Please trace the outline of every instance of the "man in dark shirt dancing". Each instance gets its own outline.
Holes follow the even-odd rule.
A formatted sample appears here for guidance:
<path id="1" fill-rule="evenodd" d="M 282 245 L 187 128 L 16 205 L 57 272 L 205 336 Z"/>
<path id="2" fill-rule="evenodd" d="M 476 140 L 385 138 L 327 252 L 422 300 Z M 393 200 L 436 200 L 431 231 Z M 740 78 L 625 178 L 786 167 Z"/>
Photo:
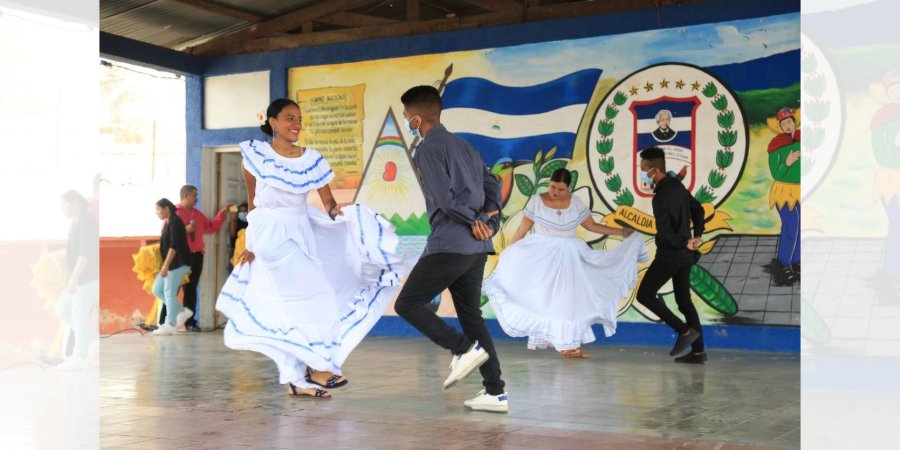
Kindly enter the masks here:
<path id="1" fill-rule="evenodd" d="M 490 238 L 499 230 L 500 184 L 485 165 L 478 152 L 464 140 L 450 133 L 440 122 L 442 103 L 438 90 L 430 86 L 419 86 L 409 89 L 401 98 L 408 132 L 423 139 L 417 147 L 414 159 L 423 187 L 431 231 L 423 254 L 411 272 L 399 295 L 395 305 L 396 312 L 419 331 L 436 343 L 452 352 L 451 373 L 444 383 L 444 389 L 453 386 L 479 367 L 482 375 L 484 389 L 474 398 L 465 402 L 466 407 L 476 410 L 508 412 L 508 404 L 498 358 L 480 310 L 481 289 L 487 255 L 495 253 Z M 437 295 L 449 288 L 463 333 L 458 332 L 425 306 Z"/>
<path id="2" fill-rule="evenodd" d="M 690 271 L 695 262 L 704 229 L 704 216 L 702 206 L 687 190 L 678 178 L 667 175 L 664 150 L 656 147 L 651 147 L 640 151 L 640 175 L 644 182 L 654 187 L 654 196 L 652 200 L 653 213 L 656 224 L 656 257 L 645 274 L 636 296 L 637 300 L 655 314 L 679 334 L 674 347 L 670 352 L 676 362 L 700 364 L 706 363 L 707 357 L 704 350 L 700 320 L 691 298 L 690 283 Z M 658 291 L 670 278 L 673 282 L 675 300 L 687 323 L 678 318 L 657 295 Z"/>

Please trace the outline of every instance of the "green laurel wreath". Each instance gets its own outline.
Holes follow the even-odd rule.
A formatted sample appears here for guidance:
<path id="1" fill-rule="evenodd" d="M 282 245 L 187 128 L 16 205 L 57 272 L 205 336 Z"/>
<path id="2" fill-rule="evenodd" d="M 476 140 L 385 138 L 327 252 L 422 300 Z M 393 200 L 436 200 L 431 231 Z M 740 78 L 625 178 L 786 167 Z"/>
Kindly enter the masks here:
<path id="1" fill-rule="evenodd" d="M 734 163 L 734 154 L 732 147 L 737 143 L 738 133 L 734 128 L 735 116 L 734 112 L 728 108 L 728 99 L 723 95 L 718 93 L 718 89 L 714 83 L 709 81 L 702 91 L 703 95 L 710 99 L 714 108 L 719 111 L 717 115 L 717 122 L 720 129 L 717 136 L 719 144 L 723 147 L 716 151 L 716 168 L 710 170 L 707 179 L 708 185 L 702 185 L 696 195 L 697 200 L 702 203 L 709 203 L 716 199 L 713 190 L 723 186 L 727 177 L 725 170 Z M 614 96 L 612 104 L 608 104 L 604 111 L 605 119 L 598 122 L 598 132 L 602 137 L 595 141 L 596 150 L 600 156 L 598 162 L 598 168 L 606 177 L 604 184 L 610 191 L 616 193 L 614 203 L 620 206 L 633 206 L 634 196 L 629 188 L 623 186 L 622 179 L 615 170 L 615 159 L 610 154 L 614 144 L 614 139 L 610 137 L 614 130 L 615 125 L 613 121 L 629 98 L 624 92 L 618 91 Z"/>
<path id="2" fill-rule="evenodd" d="M 613 103 L 607 105 L 604 111 L 605 119 L 598 122 L 598 132 L 602 137 L 595 141 L 596 150 L 600 156 L 598 162 L 599 169 L 606 177 L 604 184 L 610 191 L 616 193 L 614 203 L 620 206 L 633 206 L 635 198 L 631 190 L 623 185 L 622 179 L 615 169 L 615 160 L 611 153 L 614 143 L 614 139 L 610 137 L 613 133 L 615 126 L 613 121 L 619 113 L 622 106 L 630 99 L 624 92 L 618 91 L 613 98 Z"/>
<path id="3" fill-rule="evenodd" d="M 717 118 L 717 123 L 720 129 L 717 133 L 718 142 L 721 147 L 716 153 L 716 168 L 711 169 L 707 177 L 707 184 L 702 185 L 694 197 L 701 203 L 711 203 L 717 198 L 713 191 L 723 186 L 727 177 L 725 170 L 734 163 L 734 154 L 732 147 L 737 143 L 738 131 L 733 129 L 735 122 L 735 113 L 728 108 L 728 99 L 718 92 L 716 85 L 711 81 L 703 87 L 702 94 L 710 100 L 713 107 L 718 111 Z"/>

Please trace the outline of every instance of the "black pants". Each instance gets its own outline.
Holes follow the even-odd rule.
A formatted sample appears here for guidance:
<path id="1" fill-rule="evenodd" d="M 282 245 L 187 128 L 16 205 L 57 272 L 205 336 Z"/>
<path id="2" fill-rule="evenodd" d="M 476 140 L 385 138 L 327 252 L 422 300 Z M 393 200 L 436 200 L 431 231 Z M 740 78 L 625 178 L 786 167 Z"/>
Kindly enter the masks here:
<path id="1" fill-rule="evenodd" d="M 699 316 L 691 298 L 690 283 L 690 272 L 693 262 L 690 258 L 672 257 L 658 254 L 646 272 L 636 295 L 637 300 L 660 318 L 669 326 L 679 333 L 683 333 L 692 328 L 701 333 L 701 337 L 692 344 L 692 352 L 699 353 L 704 351 L 702 332 Z M 675 300 L 681 313 L 685 318 L 687 325 L 673 313 L 657 295 L 658 290 L 670 279 L 673 283 Z"/>
<path id="2" fill-rule="evenodd" d="M 476 339 L 489 355 L 489 360 L 480 367 L 484 387 L 489 395 L 498 395 L 504 392 L 505 384 L 501 378 L 500 363 L 490 335 L 485 324 L 480 307 L 481 289 L 487 254 L 464 255 L 445 253 L 437 253 L 421 258 L 411 272 L 399 295 L 395 305 L 396 312 L 420 332 L 439 345 L 457 355 L 467 352 Z M 448 287 L 464 334 L 461 334 L 424 306 Z"/>
<path id="3" fill-rule="evenodd" d="M 196 313 L 197 295 L 200 277 L 202 273 L 204 257 L 203 253 L 197 252 L 191 254 L 190 261 L 191 270 L 188 283 L 182 285 L 183 299 L 183 306 L 190 309 Z M 164 323 L 167 314 L 165 306 L 163 304 L 159 319 L 160 324 Z M 197 326 L 197 323 L 193 316 L 185 322 L 185 326 Z"/>

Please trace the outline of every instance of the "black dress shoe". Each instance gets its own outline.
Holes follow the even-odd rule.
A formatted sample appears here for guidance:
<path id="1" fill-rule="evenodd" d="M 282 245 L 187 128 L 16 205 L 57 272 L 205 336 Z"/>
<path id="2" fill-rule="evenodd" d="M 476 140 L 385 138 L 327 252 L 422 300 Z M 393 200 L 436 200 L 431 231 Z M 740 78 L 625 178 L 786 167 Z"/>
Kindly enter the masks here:
<path id="1" fill-rule="evenodd" d="M 189 332 L 201 332 L 202 330 L 199 326 L 195 325 L 185 325 L 185 330 Z"/>
<path id="2" fill-rule="evenodd" d="M 707 357 L 706 353 L 695 353 L 691 352 L 683 356 L 675 358 L 674 360 L 676 363 L 697 364 L 707 364 Z"/>
<path id="3" fill-rule="evenodd" d="M 688 351 L 690 346 L 700 337 L 700 333 L 692 328 L 688 328 L 688 332 L 679 335 L 673 348 L 670 352 L 670 356 L 676 357 L 684 355 Z"/>

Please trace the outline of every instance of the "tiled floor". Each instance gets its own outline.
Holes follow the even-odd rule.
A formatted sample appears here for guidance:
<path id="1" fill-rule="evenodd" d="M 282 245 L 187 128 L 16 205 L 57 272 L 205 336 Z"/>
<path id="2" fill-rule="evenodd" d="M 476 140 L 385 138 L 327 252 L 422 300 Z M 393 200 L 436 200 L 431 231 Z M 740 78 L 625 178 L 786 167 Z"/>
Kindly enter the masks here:
<path id="1" fill-rule="evenodd" d="M 806 302 L 803 334 L 809 341 L 819 344 L 827 344 L 826 348 L 815 349 L 822 355 L 843 350 L 845 355 L 888 357 L 893 358 L 900 357 L 900 330 L 897 326 L 897 319 L 900 315 L 900 280 L 893 280 L 881 272 L 884 244 L 880 239 L 821 238 L 804 240 L 804 254 L 809 261 L 806 265 L 808 274 L 804 282 L 803 296 Z"/>
<path id="2" fill-rule="evenodd" d="M 799 358 L 791 355 L 714 351 L 708 366 L 674 365 L 663 348 L 587 346 L 591 360 L 563 360 L 552 351 L 530 352 L 520 342 L 497 342 L 510 397 L 509 415 L 465 411 L 461 403 L 481 389 L 476 374 L 448 391 L 441 390 L 450 355 L 424 339 L 367 338 L 350 358 L 344 368 L 351 384 L 335 391 L 333 400 L 291 398 L 278 383 L 274 365 L 262 355 L 225 349 L 220 331 L 161 338 L 131 333 L 102 340 L 100 382 L 101 448 L 134 449 L 226 449 L 231 448 L 282 449 L 486 449 L 490 448 L 605 449 L 701 449 L 800 448 Z"/>
<path id="3" fill-rule="evenodd" d="M 717 242 L 709 254 L 703 256 L 699 264 L 720 281 L 735 299 L 739 310 L 734 316 L 722 318 L 722 322 L 731 324 L 790 326 L 800 326 L 800 283 L 790 286 L 777 286 L 774 280 L 774 275 L 767 266 L 775 256 L 778 236 L 723 235 L 718 237 Z"/>

